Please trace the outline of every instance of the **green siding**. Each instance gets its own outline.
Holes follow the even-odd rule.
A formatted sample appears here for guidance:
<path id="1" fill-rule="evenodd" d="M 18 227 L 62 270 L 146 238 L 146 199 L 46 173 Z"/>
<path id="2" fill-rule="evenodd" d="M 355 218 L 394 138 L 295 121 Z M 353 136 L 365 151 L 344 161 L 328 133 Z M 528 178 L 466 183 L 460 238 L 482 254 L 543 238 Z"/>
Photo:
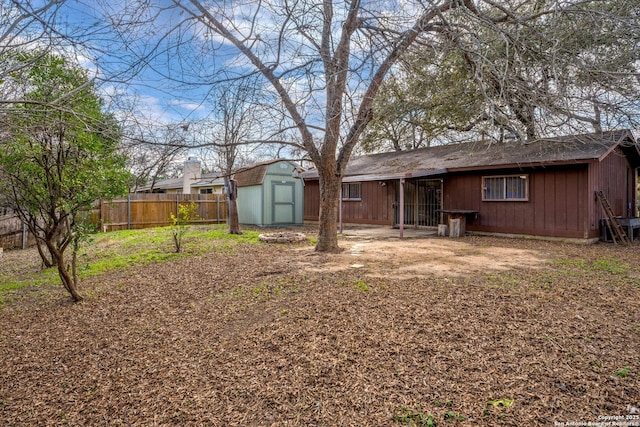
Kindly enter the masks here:
<path id="1" fill-rule="evenodd" d="M 248 187 L 244 187 L 238 188 L 238 216 L 240 224 L 264 225 L 262 221 L 262 194 L 263 186 L 250 186 Z"/>

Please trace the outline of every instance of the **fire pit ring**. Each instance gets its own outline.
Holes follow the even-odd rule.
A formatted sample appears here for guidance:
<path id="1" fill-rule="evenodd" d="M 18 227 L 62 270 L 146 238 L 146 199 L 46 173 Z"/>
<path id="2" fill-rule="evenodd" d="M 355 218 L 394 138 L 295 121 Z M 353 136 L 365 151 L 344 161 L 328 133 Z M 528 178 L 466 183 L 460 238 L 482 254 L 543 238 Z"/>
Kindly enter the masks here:
<path id="1" fill-rule="evenodd" d="M 306 235 L 302 233 L 296 232 L 278 232 L 274 233 L 265 233 L 259 235 L 259 240 L 263 242 L 270 243 L 295 243 L 302 242 L 306 240 Z"/>

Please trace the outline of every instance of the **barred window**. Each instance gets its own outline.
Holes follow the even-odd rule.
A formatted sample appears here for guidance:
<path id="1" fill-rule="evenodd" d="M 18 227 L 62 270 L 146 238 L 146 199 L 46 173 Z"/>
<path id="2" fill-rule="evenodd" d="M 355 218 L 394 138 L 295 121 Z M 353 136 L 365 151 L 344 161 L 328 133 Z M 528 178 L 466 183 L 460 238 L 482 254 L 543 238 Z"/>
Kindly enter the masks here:
<path id="1" fill-rule="evenodd" d="M 342 183 L 342 200 L 361 200 L 361 183 Z"/>
<path id="2" fill-rule="evenodd" d="M 485 201 L 528 201 L 528 175 L 512 175 L 510 176 L 501 176 L 483 177 L 482 199 Z"/>

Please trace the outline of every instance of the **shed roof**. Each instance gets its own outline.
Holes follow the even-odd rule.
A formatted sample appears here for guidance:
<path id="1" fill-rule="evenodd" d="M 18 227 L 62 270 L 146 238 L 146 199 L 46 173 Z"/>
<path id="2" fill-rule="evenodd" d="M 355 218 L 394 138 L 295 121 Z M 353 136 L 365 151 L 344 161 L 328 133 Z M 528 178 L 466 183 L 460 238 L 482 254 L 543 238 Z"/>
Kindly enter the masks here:
<path id="1" fill-rule="evenodd" d="M 270 165 L 274 161 L 264 162 L 256 163 L 249 165 L 236 171 L 234 175 L 234 179 L 238 187 L 250 186 L 255 185 L 260 185 L 263 183 L 265 175 Z"/>
<path id="2" fill-rule="evenodd" d="M 283 162 L 288 164 L 297 171 L 297 167 L 289 161 L 280 159 L 275 159 L 256 163 L 247 166 L 239 169 L 235 172 L 234 177 L 238 187 L 260 185 L 263 183 L 268 170 L 271 165 Z"/>
<path id="3" fill-rule="evenodd" d="M 631 132 L 626 130 L 539 139 L 522 143 L 509 143 L 505 144 L 476 142 L 443 145 L 407 151 L 382 153 L 362 156 L 351 159 L 346 169 L 344 181 L 394 179 L 438 175 L 450 172 L 503 168 L 543 166 L 584 163 L 596 160 L 600 161 L 620 145 L 635 167 L 640 166 L 640 150 Z M 315 169 L 301 174 L 305 179 L 313 179 L 319 177 Z"/>

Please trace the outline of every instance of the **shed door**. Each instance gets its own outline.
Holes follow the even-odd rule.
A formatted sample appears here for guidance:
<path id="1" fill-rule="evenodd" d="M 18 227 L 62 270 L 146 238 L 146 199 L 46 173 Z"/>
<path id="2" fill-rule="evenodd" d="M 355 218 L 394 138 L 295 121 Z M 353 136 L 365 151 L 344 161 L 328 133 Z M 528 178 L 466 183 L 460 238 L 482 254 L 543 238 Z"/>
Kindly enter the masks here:
<path id="1" fill-rule="evenodd" d="M 295 183 L 289 182 L 287 183 L 273 183 L 272 187 L 273 195 L 273 224 L 295 224 Z"/>

